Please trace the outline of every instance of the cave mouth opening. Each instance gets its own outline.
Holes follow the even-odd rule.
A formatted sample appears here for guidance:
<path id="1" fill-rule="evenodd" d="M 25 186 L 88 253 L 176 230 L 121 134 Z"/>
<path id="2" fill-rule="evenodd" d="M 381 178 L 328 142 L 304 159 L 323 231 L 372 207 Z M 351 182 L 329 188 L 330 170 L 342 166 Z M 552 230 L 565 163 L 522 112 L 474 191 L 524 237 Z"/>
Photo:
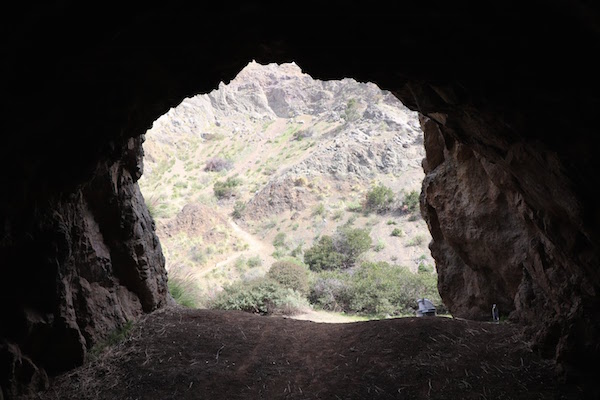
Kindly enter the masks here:
<path id="1" fill-rule="evenodd" d="M 156 120 L 144 137 L 145 171 L 139 182 L 146 204 L 155 221 L 169 273 L 169 291 L 178 303 L 193 308 L 243 309 L 250 312 L 295 314 L 298 318 L 341 322 L 415 314 L 419 297 L 431 299 L 440 312 L 446 312 L 438 293 L 435 263 L 427 247 L 431 237 L 419 211 L 419 192 L 424 175 L 421 165 L 424 155 L 423 136 L 417 113 L 409 110 L 392 94 L 371 83 L 360 83 L 352 79 L 322 81 L 311 78 L 295 63 L 262 65 L 252 61 L 228 84 L 221 83 L 214 91 L 188 98 Z M 249 298 L 263 292 L 269 293 L 261 303 L 249 302 Z"/>

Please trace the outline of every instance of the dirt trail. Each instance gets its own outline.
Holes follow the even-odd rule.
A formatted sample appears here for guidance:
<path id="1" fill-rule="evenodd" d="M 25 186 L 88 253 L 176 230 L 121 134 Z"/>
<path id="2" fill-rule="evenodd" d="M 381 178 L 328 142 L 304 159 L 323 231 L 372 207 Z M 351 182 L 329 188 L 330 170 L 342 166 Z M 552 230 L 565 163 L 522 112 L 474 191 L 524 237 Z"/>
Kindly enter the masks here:
<path id="1" fill-rule="evenodd" d="M 440 318 L 407 318 L 339 324 L 324 324 L 274 317 L 267 317 L 235 312 L 167 308 L 151 314 L 134 326 L 125 342 L 108 350 L 96 360 L 55 379 L 50 390 L 34 398 L 45 400 L 137 399 L 153 400 L 178 399 L 492 399 L 571 399 L 585 398 L 576 387 L 560 387 L 553 375 L 551 362 L 541 359 L 529 349 L 519 327 L 511 324 L 496 324 Z"/>
<path id="2" fill-rule="evenodd" d="M 213 271 L 221 268 L 233 262 L 240 257 L 243 256 L 247 258 L 258 255 L 261 258 L 262 266 L 270 266 L 275 260 L 271 255 L 274 251 L 274 247 L 257 239 L 251 234 L 244 230 L 231 219 L 227 221 L 235 236 L 239 238 L 243 242 L 248 243 L 248 249 L 233 252 L 224 260 L 218 262 L 212 266 L 207 267 L 200 270 L 196 273 L 196 277 L 200 278 L 204 277 Z"/>

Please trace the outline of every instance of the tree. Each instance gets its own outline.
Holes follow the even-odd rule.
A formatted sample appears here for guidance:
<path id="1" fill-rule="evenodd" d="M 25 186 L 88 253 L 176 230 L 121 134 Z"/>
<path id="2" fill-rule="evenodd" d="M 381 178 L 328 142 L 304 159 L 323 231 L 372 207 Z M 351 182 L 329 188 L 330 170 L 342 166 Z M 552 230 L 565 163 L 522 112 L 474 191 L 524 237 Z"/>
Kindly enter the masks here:
<path id="1" fill-rule="evenodd" d="M 304 295 L 308 294 L 309 287 L 308 276 L 308 272 L 305 267 L 290 261 L 278 261 L 272 264 L 267 276 L 277 282 L 284 287 L 292 289 Z"/>
<path id="2" fill-rule="evenodd" d="M 419 206 L 419 198 L 420 194 L 418 191 L 414 190 L 405 195 L 404 199 L 403 204 L 407 209 L 410 212 L 415 212 Z"/>
<path id="3" fill-rule="evenodd" d="M 319 242 L 312 247 L 306 250 L 304 254 L 304 261 L 312 271 L 331 270 L 339 268 L 343 265 L 344 256 L 336 251 L 333 244 L 333 238 L 324 234 L 319 240 Z"/>
<path id="4" fill-rule="evenodd" d="M 370 248 L 373 243 L 368 230 L 357 228 L 343 227 L 338 229 L 334 239 L 334 247 L 336 251 L 344 256 L 343 266 L 347 268 L 353 266 L 357 260 L 359 256 Z"/>
<path id="5" fill-rule="evenodd" d="M 370 248 L 372 244 L 372 240 L 367 229 L 351 228 L 347 226 L 339 229 L 333 237 L 325 235 L 321 237 L 318 243 L 305 251 L 304 260 L 311 270 L 315 271 L 339 269 L 340 268 L 348 268 L 354 266 L 359 256 Z"/>
<path id="6" fill-rule="evenodd" d="M 236 192 L 236 187 L 241 184 L 241 180 L 233 177 L 229 177 L 226 181 L 219 181 L 215 182 L 213 188 L 215 196 L 219 199 L 228 198 L 235 196 Z"/>
<path id="7" fill-rule="evenodd" d="M 390 188 L 383 185 L 379 185 L 372 188 L 366 195 L 365 208 L 367 211 L 384 212 L 389 208 L 394 201 L 395 196 L 393 192 Z"/>

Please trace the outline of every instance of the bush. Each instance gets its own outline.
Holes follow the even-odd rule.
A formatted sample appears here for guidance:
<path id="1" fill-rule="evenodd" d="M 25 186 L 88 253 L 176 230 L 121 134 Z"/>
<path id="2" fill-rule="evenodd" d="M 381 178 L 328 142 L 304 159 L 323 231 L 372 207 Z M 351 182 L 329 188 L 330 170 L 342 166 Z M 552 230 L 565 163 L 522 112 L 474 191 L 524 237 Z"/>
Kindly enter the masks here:
<path id="1" fill-rule="evenodd" d="M 408 246 L 418 246 L 422 245 L 425 241 L 426 240 L 426 236 L 422 235 L 416 235 L 408 244 Z"/>
<path id="2" fill-rule="evenodd" d="M 327 310 L 350 312 L 365 314 L 388 315 L 412 314 L 417 307 L 416 300 L 422 297 L 427 297 L 437 306 L 441 306 L 441 300 L 437 291 L 437 274 L 414 274 L 402 267 L 381 262 L 379 263 L 364 263 L 351 274 L 344 271 L 324 272 L 317 274 L 311 285 L 310 298 L 311 302 Z"/>
<path id="3" fill-rule="evenodd" d="M 247 312 L 263 314 L 285 314 L 289 315 L 297 313 L 309 307 L 307 300 L 297 292 L 291 289 L 282 286 L 274 280 L 267 278 L 261 278 L 246 282 L 237 282 L 229 286 L 225 287 L 223 291 L 218 294 L 209 308 L 227 310 L 239 310 Z"/>
<path id="4" fill-rule="evenodd" d="M 326 211 L 325 206 L 323 203 L 319 203 L 319 204 L 315 206 L 312 212 L 313 217 L 314 216 L 319 215 L 324 217 L 326 215 Z"/>
<path id="5" fill-rule="evenodd" d="M 213 188 L 215 196 L 219 199 L 229 198 L 235 196 L 236 192 L 236 187 L 241 185 L 241 180 L 233 177 L 229 177 L 226 181 L 216 181 Z"/>
<path id="6" fill-rule="evenodd" d="M 235 202 L 233 210 L 232 215 L 233 218 L 238 219 L 242 218 L 246 207 L 246 204 L 242 201 L 237 201 Z"/>
<path id="7" fill-rule="evenodd" d="M 208 159 L 205 165 L 204 170 L 208 172 L 218 172 L 231 169 L 232 165 L 231 161 L 223 158 L 217 157 L 213 157 Z"/>
<path id="8" fill-rule="evenodd" d="M 421 261 L 418 266 L 418 273 L 432 273 L 434 269 L 435 268 L 431 265 L 422 261 Z"/>
<path id="9" fill-rule="evenodd" d="M 273 263 L 267 275 L 271 279 L 277 282 L 281 285 L 286 288 L 292 289 L 303 295 L 307 294 L 309 290 L 308 273 L 307 269 L 303 266 L 290 261 L 278 261 Z"/>
<path id="10" fill-rule="evenodd" d="M 310 127 L 310 128 L 299 130 L 293 133 L 293 138 L 298 141 L 301 141 L 302 139 L 309 138 L 315 135 L 315 131 L 314 128 Z"/>
<path id="11" fill-rule="evenodd" d="M 400 229 L 398 228 L 394 228 L 391 234 L 391 236 L 400 237 L 404 236 L 404 232 Z"/>
<path id="12" fill-rule="evenodd" d="M 197 304 L 195 299 L 193 295 L 193 290 L 190 290 L 190 285 L 191 283 L 176 277 L 170 277 L 168 281 L 168 286 L 169 292 L 177 304 L 190 308 L 196 308 Z"/>
<path id="13" fill-rule="evenodd" d="M 247 265 L 251 268 L 257 267 L 261 265 L 262 265 L 262 261 L 259 256 L 252 256 L 254 257 L 250 257 L 247 261 Z"/>
<path id="14" fill-rule="evenodd" d="M 418 191 L 414 190 L 405 195 L 403 202 L 403 207 L 404 205 L 405 209 L 412 213 L 413 212 L 417 211 L 419 207 L 419 198 L 420 194 Z"/>
<path id="15" fill-rule="evenodd" d="M 284 232 L 281 232 L 277 233 L 273 241 L 273 246 L 277 248 L 278 247 L 286 247 L 286 243 L 285 242 L 286 238 L 286 234 Z"/>
<path id="16" fill-rule="evenodd" d="M 320 238 L 318 243 L 304 252 L 304 262 L 308 265 L 311 270 L 316 271 L 336 269 L 342 267 L 344 256 L 336 251 L 333 244 L 333 238 L 329 236 L 325 235 Z"/>
<path id="17" fill-rule="evenodd" d="M 372 240 L 367 229 L 351 228 L 347 226 L 338 229 L 334 237 L 325 235 L 321 237 L 318 243 L 304 252 L 304 261 L 312 271 L 330 270 L 340 268 L 348 268 L 353 266 L 356 262 L 359 256 L 370 248 L 372 244 Z"/>
<path id="18" fill-rule="evenodd" d="M 366 251 L 369 250 L 372 244 L 372 240 L 369 234 L 369 231 L 365 229 L 355 228 L 343 227 L 339 229 L 334 237 L 334 246 L 336 251 L 344 255 L 344 267 L 350 267 L 354 265 L 360 255 Z"/>
<path id="19" fill-rule="evenodd" d="M 358 120 L 362 115 L 359 113 L 358 108 L 358 103 L 356 99 L 352 97 L 347 103 L 346 108 L 344 112 L 343 118 L 345 118 L 347 122 L 350 122 Z"/>
<path id="20" fill-rule="evenodd" d="M 350 275 L 341 271 L 325 271 L 316 275 L 311 284 L 309 296 L 309 301 L 313 304 L 318 306 L 323 309 L 337 312 L 350 311 L 349 302 L 351 288 Z"/>
<path id="21" fill-rule="evenodd" d="M 393 202 L 395 197 L 393 191 L 389 188 L 383 185 L 379 185 L 374 187 L 366 193 L 365 207 L 366 211 L 374 211 L 380 213 L 387 211 Z"/>

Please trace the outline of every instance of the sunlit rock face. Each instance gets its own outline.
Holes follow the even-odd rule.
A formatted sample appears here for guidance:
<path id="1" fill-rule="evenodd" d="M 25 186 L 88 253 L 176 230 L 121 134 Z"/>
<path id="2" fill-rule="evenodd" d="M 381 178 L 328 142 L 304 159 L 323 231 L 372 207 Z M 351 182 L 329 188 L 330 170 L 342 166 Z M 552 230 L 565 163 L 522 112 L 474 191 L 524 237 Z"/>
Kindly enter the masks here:
<path id="1" fill-rule="evenodd" d="M 7 396 L 45 386 L 47 372 L 54 373 L 81 363 L 87 347 L 127 319 L 161 306 L 168 300 L 162 254 L 136 183 L 141 171 L 141 137 L 155 119 L 186 97 L 211 90 L 235 76 L 252 58 L 260 63 L 293 61 L 315 79 L 353 78 L 391 91 L 407 106 L 422 113 L 426 132 L 426 173 L 421 204 L 434 239 L 430 249 L 437 262 L 442 297 L 455 315 L 483 319 L 495 302 L 505 314 L 530 326 L 540 348 L 566 371 L 597 373 L 600 291 L 597 125 L 596 115 L 600 108 L 598 11 L 580 2 L 523 5 L 517 2 L 430 5 L 410 4 L 349 6 L 347 2 L 305 2 L 300 10 L 292 4 L 247 1 L 241 6 L 223 1 L 212 6 L 174 1 L 154 9 L 148 2 L 86 11 L 77 3 L 52 3 L 31 8 L 24 4 L 3 23 L 3 142 L 0 148 L 0 385 Z"/>

